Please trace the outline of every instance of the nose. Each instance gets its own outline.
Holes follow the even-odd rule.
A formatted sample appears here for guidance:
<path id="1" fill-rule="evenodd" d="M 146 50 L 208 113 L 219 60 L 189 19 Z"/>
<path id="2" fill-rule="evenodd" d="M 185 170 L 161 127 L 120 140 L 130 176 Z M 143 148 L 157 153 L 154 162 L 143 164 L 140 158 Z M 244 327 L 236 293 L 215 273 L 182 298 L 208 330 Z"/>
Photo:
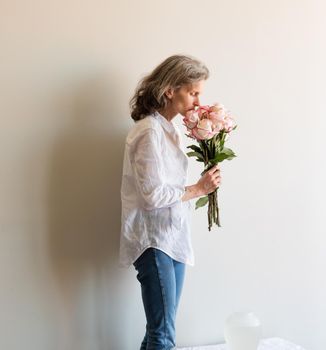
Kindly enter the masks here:
<path id="1" fill-rule="evenodd" d="M 199 96 L 198 98 L 197 96 L 194 102 L 194 106 L 200 106 Z"/>

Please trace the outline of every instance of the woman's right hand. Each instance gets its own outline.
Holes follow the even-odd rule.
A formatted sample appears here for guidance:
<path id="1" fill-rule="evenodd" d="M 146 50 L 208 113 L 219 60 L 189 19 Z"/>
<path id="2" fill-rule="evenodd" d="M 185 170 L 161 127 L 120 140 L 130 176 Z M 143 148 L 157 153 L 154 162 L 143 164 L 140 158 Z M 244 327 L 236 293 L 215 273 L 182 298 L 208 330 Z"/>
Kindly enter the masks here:
<path id="1" fill-rule="evenodd" d="M 199 180 L 196 185 L 198 189 L 198 190 L 202 195 L 206 195 L 213 192 L 214 190 L 220 186 L 221 182 L 220 170 L 218 165 L 215 165 L 215 166 L 203 174 L 203 175 Z"/>

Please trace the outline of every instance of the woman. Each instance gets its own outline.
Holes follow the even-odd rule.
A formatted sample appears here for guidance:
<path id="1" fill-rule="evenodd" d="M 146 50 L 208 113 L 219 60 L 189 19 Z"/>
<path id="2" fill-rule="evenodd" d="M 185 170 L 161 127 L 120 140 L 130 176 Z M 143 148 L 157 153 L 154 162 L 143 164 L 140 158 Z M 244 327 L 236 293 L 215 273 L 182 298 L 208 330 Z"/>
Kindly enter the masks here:
<path id="1" fill-rule="evenodd" d="M 140 350 L 171 350 L 175 345 L 175 318 L 184 279 L 185 265 L 193 265 L 194 261 L 189 224 L 189 200 L 212 192 L 220 185 L 220 174 L 218 166 L 213 168 L 202 176 L 195 185 L 186 186 L 187 168 L 188 161 L 180 146 L 181 139 L 179 131 L 172 121 L 179 114 L 183 116 L 198 105 L 204 82 L 209 76 L 208 68 L 196 59 L 188 56 L 175 55 L 166 59 L 147 76 L 141 80 L 130 103 L 132 119 L 136 122 L 127 137 L 125 151 L 121 192 L 122 204 L 122 225 L 120 247 L 120 264 L 127 267 L 133 264 L 138 273 L 137 278 L 141 285 L 142 298 L 147 322 L 145 336 Z"/>

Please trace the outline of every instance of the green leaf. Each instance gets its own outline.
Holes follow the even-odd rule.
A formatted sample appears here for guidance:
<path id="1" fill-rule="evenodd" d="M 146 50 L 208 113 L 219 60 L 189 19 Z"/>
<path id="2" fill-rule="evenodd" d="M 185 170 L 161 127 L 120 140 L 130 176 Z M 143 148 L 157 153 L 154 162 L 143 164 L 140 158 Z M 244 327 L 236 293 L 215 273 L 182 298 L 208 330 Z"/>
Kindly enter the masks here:
<path id="1" fill-rule="evenodd" d="M 202 154 L 202 151 L 200 147 L 195 145 L 189 145 L 191 146 L 187 146 L 187 148 L 191 149 L 196 152 L 198 152 Z"/>
<path id="2" fill-rule="evenodd" d="M 189 152 L 187 153 L 188 157 L 197 157 L 203 161 L 204 159 L 203 155 L 201 153 L 197 152 Z"/>
<path id="3" fill-rule="evenodd" d="M 227 154 L 227 155 L 232 157 L 232 158 L 237 156 L 235 154 L 231 149 L 227 148 L 223 148 L 222 151 L 223 153 Z"/>
<path id="4" fill-rule="evenodd" d="M 208 203 L 208 196 L 204 196 L 206 197 L 203 197 L 196 201 L 195 205 L 196 204 L 195 210 L 196 209 L 197 209 L 204 206 Z"/>
<path id="5" fill-rule="evenodd" d="M 233 158 L 237 156 L 235 154 L 231 149 L 227 148 L 223 148 L 221 152 L 218 153 L 212 161 L 213 162 L 221 162 L 226 159 L 229 160 L 233 159 Z"/>

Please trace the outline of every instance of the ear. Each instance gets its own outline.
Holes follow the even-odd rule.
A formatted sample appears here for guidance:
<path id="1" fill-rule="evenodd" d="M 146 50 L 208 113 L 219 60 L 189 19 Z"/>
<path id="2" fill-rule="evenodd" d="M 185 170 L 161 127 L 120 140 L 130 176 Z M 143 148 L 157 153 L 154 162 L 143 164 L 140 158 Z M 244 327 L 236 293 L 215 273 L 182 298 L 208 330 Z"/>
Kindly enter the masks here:
<path id="1" fill-rule="evenodd" d="M 171 99 L 173 97 L 174 91 L 172 88 L 168 88 L 165 92 L 166 97 L 169 99 Z"/>

